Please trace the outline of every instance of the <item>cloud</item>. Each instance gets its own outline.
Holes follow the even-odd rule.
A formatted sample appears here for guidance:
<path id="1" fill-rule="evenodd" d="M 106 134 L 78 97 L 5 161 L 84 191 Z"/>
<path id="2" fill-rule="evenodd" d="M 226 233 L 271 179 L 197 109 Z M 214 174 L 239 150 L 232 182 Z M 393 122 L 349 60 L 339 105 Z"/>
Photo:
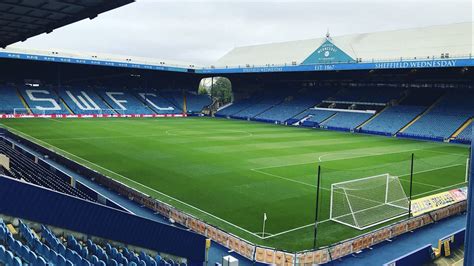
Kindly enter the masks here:
<path id="1" fill-rule="evenodd" d="M 405 0 L 375 0 L 275 1 L 268 0 L 252 1 L 226 1 L 222 0 L 203 1 L 140 0 L 127 6 L 102 14 L 93 20 L 84 20 L 57 30 L 51 33 L 38 36 L 16 46 L 41 49 L 60 48 L 70 50 L 117 54 L 174 60 L 204 65 L 210 65 L 234 47 L 244 45 L 305 39 L 324 36 L 328 28 L 333 36 L 338 35 L 379 31 L 472 21 L 472 5 L 470 0 L 423 0 L 419 1 Z"/>

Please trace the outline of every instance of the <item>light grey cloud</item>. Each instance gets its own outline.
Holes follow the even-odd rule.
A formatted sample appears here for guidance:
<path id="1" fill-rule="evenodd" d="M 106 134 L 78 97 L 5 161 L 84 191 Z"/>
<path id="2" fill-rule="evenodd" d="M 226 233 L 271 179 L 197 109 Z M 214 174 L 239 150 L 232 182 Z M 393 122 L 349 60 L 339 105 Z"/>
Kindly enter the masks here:
<path id="1" fill-rule="evenodd" d="M 332 35 L 339 35 L 389 30 L 472 21 L 472 4 L 470 0 L 423 0 L 419 1 L 403 0 L 326 0 L 304 1 L 273 1 L 269 0 L 253 1 L 192 1 L 138 0 L 137 2 L 101 15 L 93 20 L 85 20 L 54 31 L 50 34 L 44 34 L 15 45 L 21 47 L 44 49 L 58 48 L 70 50 L 117 54 L 175 60 L 206 65 L 212 63 L 236 46 L 314 38 L 324 36 L 328 28 Z"/>

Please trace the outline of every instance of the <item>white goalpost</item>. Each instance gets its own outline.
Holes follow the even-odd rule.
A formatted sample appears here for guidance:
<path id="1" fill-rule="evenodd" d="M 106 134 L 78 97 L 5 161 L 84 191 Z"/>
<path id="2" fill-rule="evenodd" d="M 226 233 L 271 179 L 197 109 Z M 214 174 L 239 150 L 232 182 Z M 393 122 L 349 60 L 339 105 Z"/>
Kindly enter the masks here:
<path id="1" fill-rule="evenodd" d="M 40 115 L 44 115 L 46 114 L 45 110 L 40 109 L 36 108 L 32 108 L 26 109 L 28 108 L 14 108 L 13 110 L 13 114 L 16 115 L 33 115 L 31 114 Z"/>
<path id="2" fill-rule="evenodd" d="M 404 216 L 408 216 L 409 200 L 398 177 L 385 174 L 332 184 L 331 187 L 330 212 L 330 220 L 346 225 L 359 230 L 363 230 L 389 221 Z"/>
<path id="3" fill-rule="evenodd" d="M 126 114 L 126 110 L 120 109 L 99 109 L 98 112 L 99 115 L 106 115 L 117 114 L 124 115 Z"/>

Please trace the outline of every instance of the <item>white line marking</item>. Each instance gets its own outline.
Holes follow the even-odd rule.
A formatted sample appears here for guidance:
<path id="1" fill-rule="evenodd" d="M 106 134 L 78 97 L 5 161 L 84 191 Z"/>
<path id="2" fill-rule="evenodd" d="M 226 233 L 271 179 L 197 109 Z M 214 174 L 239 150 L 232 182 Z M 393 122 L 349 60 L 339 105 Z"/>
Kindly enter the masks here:
<path id="1" fill-rule="evenodd" d="M 384 155 L 401 153 L 418 151 L 421 150 L 425 150 L 423 149 L 411 149 L 409 150 L 397 151 L 393 152 L 383 153 L 375 153 L 368 155 L 370 153 L 365 153 L 365 155 L 349 157 L 340 159 L 325 160 L 324 162 L 336 161 L 343 160 L 361 158 L 369 157 L 374 156 L 379 156 Z M 318 162 L 306 162 L 302 163 L 290 164 L 285 164 L 273 166 L 269 166 L 254 168 L 252 169 L 259 170 L 271 168 L 276 168 L 289 166 L 293 166 L 311 164 L 315 164 Z"/>
<path id="2" fill-rule="evenodd" d="M 243 138 L 252 137 L 254 136 L 253 133 L 247 131 L 239 130 L 221 130 L 223 129 L 213 132 L 216 134 L 211 134 L 213 133 L 209 132 L 205 134 L 201 134 L 204 135 L 206 137 L 216 137 L 222 136 L 219 134 L 232 133 L 242 133 L 245 135 L 241 136 L 238 136 L 234 137 L 230 136 L 230 137 L 235 138 Z M 188 135 L 185 133 L 190 131 L 174 129 L 172 130 L 166 130 L 165 133 L 166 135 L 173 136 L 184 136 Z M 181 132 L 184 134 L 178 134 L 173 132 Z"/>
<path id="3" fill-rule="evenodd" d="M 234 224 L 228 221 L 218 217 L 203 210 L 175 198 L 157 190 L 149 187 L 115 172 L 94 163 L 89 161 L 69 152 L 63 150 L 55 146 L 44 141 L 38 139 L 27 134 L 17 130 L 9 127 L 1 123 L 0 124 L 11 130 L 37 141 L 53 147 L 62 152 L 68 154 L 81 160 L 97 167 L 115 175 L 125 179 L 142 187 L 159 194 L 179 203 L 201 212 L 220 221 L 232 226 L 242 231 L 252 235 L 261 239 L 261 236 L 257 235 L 250 231 Z"/>
<path id="4" fill-rule="evenodd" d="M 137 138 L 156 137 L 160 137 L 164 135 L 158 135 L 154 134 L 152 135 L 144 135 L 124 136 L 106 136 L 100 137 L 102 136 L 90 137 L 81 137 L 61 138 L 44 138 L 43 141 L 47 141 L 74 140 L 85 140 L 104 139 L 113 139 L 132 138 Z"/>
<path id="5" fill-rule="evenodd" d="M 301 181 L 296 180 L 278 175 L 273 174 L 263 171 L 256 169 L 249 169 L 252 171 L 267 175 L 292 182 L 316 188 L 317 186 L 313 184 L 308 183 Z M 463 164 L 457 164 L 455 165 L 445 166 L 422 171 L 414 172 L 414 174 L 418 174 L 423 173 L 435 171 L 445 169 L 459 166 L 463 166 Z M 415 181 L 412 183 L 438 188 L 442 188 L 442 187 L 424 183 L 420 182 L 415 182 Z M 411 174 L 406 174 L 402 175 L 397 176 L 399 177 L 409 176 Z M 329 190 L 331 189 L 325 188 L 324 187 L 321 189 Z M 406 181 L 410 182 L 408 180 L 400 179 Z"/>

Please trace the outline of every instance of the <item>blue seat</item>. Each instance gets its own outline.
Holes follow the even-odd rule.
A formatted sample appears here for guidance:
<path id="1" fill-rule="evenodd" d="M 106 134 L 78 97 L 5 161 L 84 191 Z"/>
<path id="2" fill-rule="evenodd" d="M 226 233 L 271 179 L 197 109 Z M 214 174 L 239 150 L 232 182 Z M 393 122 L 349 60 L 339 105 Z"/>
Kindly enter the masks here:
<path id="1" fill-rule="evenodd" d="M 65 266 L 66 265 L 66 261 L 65 257 L 60 254 L 58 254 L 57 259 L 57 265 L 61 266 Z"/>
<path id="2" fill-rule="evenodd" d="M 1 240 L 5 240 L 7 235 L 6 233 L 6 229 L 4 227 L 0 227 L 0 238 Z"/>
<path id="3" fill-rule="evenodd" d="M 0 245 L 0 260 L 1 262 L 5 262 L 5 260 L 6 250 L 4 246 Z"/>
<path id="4" fill-rule="evenodd" d="M 13 266 L 22 266 L 22 262 L 20 258 L 16 257 L 14 257 L 12 263 Z"/>
<path id="5" fill-rule="evenodd" d="M 41 257 L 38 257 L 35 263 L 35 265 L 42 266 L 48 265 L 47 264 L 47 263 L 45 259 Z"/>
<path id="6" fill-rule="evenodd" d="M 6 263 L 7 265 L 11 265 L 13 264 L 14 256 L 12 252 L 8 250 L 6 252 Z"/>
<path id="7" fill-rule="evenodd" d="M 65 246 L 61 243 L 60 242 L 57 246 L 57 249 L 58 253 L 64 256 L 66 256 L 66 252 L 67 250 Z"/>
<path id="8" fill-rule="evenodd" d="M 95 265 L 97 265 L 99 261 L 98 257 L 95 255 L 94 254 L 91 258 L 91 263 Z"/>
<path id="9" fill-rule="evenodd" d="M 87 259 L 83 258 L 82 257 L 82 261 L 81 264 L 85 266 L 91 266 L 92 265 Z"/>

